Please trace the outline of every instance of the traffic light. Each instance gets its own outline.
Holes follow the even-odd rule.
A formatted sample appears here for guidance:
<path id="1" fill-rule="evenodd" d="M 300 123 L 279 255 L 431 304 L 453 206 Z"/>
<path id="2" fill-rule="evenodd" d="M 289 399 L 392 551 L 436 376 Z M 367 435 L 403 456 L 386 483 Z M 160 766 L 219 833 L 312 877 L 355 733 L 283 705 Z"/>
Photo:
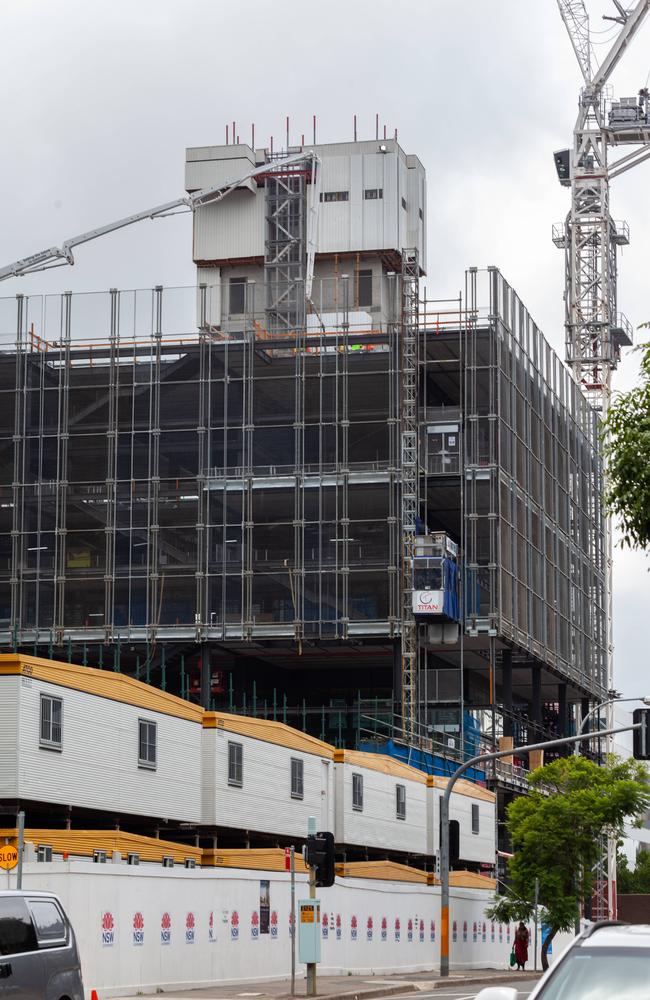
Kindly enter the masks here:
<path id="1" fill-rule="evenodd" d="M 333 885 L 335 881 L 335 859 L 334 836 L 331 832 L 318 832 L 308 837 L 305 852 L 305 863 L 316 870 L 316 887 L 328 887 Z"/>
<path id="2" fill-rule="evenodd" d="M 636 760 L 650 760 L 650 709 L 636 709 L 633 713 L 633 724 L 641 723 L 641 728 L 633 730 L 633 755 Z"/>
<path id="3" fill-rule="evenodd" d="M 452 865 L 458 862 L 460 855 L 460 824 L 458 820 L 449 820 L 449 864 Z M 442 842 L 442 823 L 440 829 L 440 842 Z"/>

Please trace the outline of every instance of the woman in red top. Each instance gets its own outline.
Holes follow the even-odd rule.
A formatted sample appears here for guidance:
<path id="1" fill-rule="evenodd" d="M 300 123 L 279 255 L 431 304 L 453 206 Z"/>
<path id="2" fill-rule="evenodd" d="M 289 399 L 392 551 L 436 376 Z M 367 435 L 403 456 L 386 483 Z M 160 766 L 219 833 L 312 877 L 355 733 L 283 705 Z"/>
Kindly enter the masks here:
<path id="1" fill-rule="evenodd" d="M 524 970 L 528 957 L 529 932 L 523 922 L 520 922 L 514 937 L 514 949 L 516 962 L 518 970 Z"/>

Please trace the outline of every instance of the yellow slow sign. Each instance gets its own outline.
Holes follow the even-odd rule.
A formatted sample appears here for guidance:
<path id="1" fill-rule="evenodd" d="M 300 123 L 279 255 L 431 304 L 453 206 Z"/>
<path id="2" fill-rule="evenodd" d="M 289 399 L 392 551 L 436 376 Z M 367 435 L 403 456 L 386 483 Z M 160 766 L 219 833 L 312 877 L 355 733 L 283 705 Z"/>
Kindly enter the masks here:
<path id="1" fill-rule="evenodd" d="M 17 866 L 18 860 L 18 851 L 16 847 L 11 845 L 2 845 L 0 848 L 0 868 L 10 870 Z"/>

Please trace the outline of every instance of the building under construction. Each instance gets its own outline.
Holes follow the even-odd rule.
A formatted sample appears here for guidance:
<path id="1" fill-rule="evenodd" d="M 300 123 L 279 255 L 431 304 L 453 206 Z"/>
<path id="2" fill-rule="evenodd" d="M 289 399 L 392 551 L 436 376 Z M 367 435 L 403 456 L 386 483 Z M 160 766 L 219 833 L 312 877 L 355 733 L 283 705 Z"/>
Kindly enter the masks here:
<path id="1" fill-rule="evenodd" d="M 284 166 L 269 152 L 238 144 L 187 150 L 187 191 L 233 181 L 229 199 L 195 211 L 193 251 L 198 287 L 0 300 L 0 644 L 6 648 L 125 672 L 210 707 L 286 720 L 338 746 L 417 743 L 427 761 L 456 756 L 480 741 L 568 733 L 574 718 L 606 693 L 607 612 L 602 473 L 597 416 L 498 269 L 467 271 L 464 295 L 451 301 L 424 301 L 418 286 L 426 268 L 426 180 L 422 164 L 390 140 L 316 146 L 318 173 L 301 163 Z M 234 180 L 266 162 L 269 169 L 237 185 Z"/>

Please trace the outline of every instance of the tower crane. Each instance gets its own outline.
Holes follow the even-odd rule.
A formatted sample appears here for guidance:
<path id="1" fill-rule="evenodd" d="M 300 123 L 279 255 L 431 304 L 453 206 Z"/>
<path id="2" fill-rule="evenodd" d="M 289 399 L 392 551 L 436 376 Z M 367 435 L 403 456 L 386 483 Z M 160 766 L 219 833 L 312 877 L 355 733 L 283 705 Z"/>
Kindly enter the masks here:
<path id="1" fill-rule="evenodd" d="M 616 13 L 605 18 L 621 27 L 603 62 L 598 67 L 592 45 L 588 12 L 583 0 L 556 0 L 583 77 L 572 149 L 554 153 L 559 182 L 571 189 L 571 208 L 564 223 L 553 226 L 553 242 L 565 252 L 565 314 L 566 360 L 590 403 L 598 411 L 606 411 L 610 402 L 612 373 L 619 363 L 621 348 L 632 344 L 632 325 L 617 309 L 617 248 L 630 242 L 628 224 L 613 220 L 610 210 L 610 181 L 650 157 L 650 94 L 644 86 L 635 97 L 610 101 L 605 87 L 650 10 L 650 0 L 638 0 L 632 9 L 627 9 L 620 0 L 612 0 Z M 611 837 L 603 839 L 602 859 L 595 874 L 595 919 L 615 917 L 616 842 Z M 612 597 L 612 535 L 610 518 L 605 519 L 606 690 L 613 690 L 613 648 L 611 640 Z M 610 162 L 609 149 L 632 147 Z M 612 728 L 613 710 L 609 702 L 607 728 Z"/>
<path id="2" fill-rule="evenodd" d="M 630 242 L 627 224 L 614 221 L 610 213 L 610 181 L 650 157 L 650 96 L 644 87 L 636 97 L 609 102 L 604 88 L 650 10 L 650 0 L 639 0 L 630 12 L 615 0 L 616 15 L 607 19 L 620 25 L 620 30 L 602 64 L 597 66 L 590 35 L 589 16 L 583 0 L 556 0 L 569 35 L 584 81 L 580 97 L 572 149 L 555 152 L 555 160 L 560 182 L 571 189 L 571 208 L 565 223 L 553 226 L 553 242 L 565 251 L 566 360 L 591 403 L 598 410 L 608 409 L 612 373 L 619 361 L 621 348 L 631 344 L 631 325 L 617 308 L 617 248 Z M 610 164 L 608 155 L 609 147 L 634 146 Z"/>

